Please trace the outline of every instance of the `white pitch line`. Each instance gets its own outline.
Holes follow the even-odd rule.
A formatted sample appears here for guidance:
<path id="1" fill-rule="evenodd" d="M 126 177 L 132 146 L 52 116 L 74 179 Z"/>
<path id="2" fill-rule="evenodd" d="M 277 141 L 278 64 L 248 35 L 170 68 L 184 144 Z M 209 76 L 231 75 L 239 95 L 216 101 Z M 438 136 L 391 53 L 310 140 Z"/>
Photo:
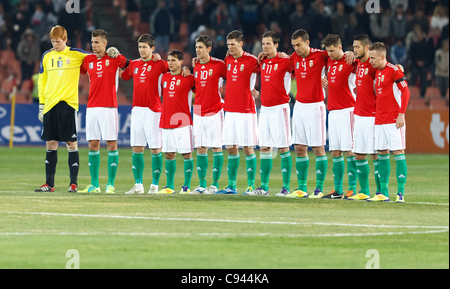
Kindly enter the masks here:
<path id="1" fill-rule="evenodd" d="M 308 237 L 347 237 L 372 236 L 395 235 L 422 234 L 444 233 L 448 233 L 448 230 L 432 230 L 430 231 L 398 232 L 363 233 L 348 233 L 326 234 L 285 234 L 263 233 L 244 233 L 240 234 L 232 233 L 166 233 L 162 232 L 148 233 L 128 233 L 124 232 L 112 233 L 103 233 L 99 232 L 87 233 L 79 232 L 81 233 L 61 232 L 57 233 L 49 232 L 51 233 L 39 232 L 0 232 L 0 236 L 19 236 L 40 235 L 63 236 L 107 236 L 105 235 L 114 236 L 165 236 L 169 237 L 186 236 L 191 237 L 199 236 L 222 237 L 252 237 L 256 236 L 261 237 L 291 237 L 295 238 Z"/>
<path id="2" fill-rule="evenodd" d="M 130 219 L 156 220 L 171 221 L 187 221 L 210 222 L 242 223 L 261 224 L 291 225 L 308 225 L 331 226 L 361 227 L 386 228 L 416 228 L 439 229 L 449 229 L 449 226 L 428 226 L 406 225 L 386 225 L 364 224 L 331 223 L 308 223 L 292 222 L 270 221 L 235 220 L 215 219 L 204 219 L 182 218 L 171 218 L 151 217 L 131 216 L 109 215 L 99 215 L 77 214 L 54 213 L 42 212 L 2 212 L 0 213 L 17 214 L 42 215 L 59 216 L 84 217 L 107 218 Z"/>

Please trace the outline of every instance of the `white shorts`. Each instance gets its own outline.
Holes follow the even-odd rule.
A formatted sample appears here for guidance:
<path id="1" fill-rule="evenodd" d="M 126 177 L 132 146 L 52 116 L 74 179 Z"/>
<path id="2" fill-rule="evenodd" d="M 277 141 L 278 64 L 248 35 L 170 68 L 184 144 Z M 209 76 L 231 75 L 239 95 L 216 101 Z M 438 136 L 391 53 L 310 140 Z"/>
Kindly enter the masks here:
<path id="1" fill-rule="evenodd" d="M 334 110 L 329 112 L 328 126 L 329 132 L 329 151 L 353 151 L 353 141 L 354 119 L 354 113 L 353 115 L 354 108 L 347 108 L 340 110 Z"/>
<path id="2" fill-rule="evenodd" d="M 162 152 L 166 153 L 167 152 L 171 153 L 176 152 L 181 154 L 185 154 L 193 152 L 193 143 L 192 126 L 190 125 L 184 127 L 172 129 L 162 129 L 162 137 L 163 141 Z"/>
<path id="3" fill-rule="evenodd" d="M 224 114 L 223 110 L 221 110 L 214 115 L 208 116 L 201 116 L 194 114 L 193 121 L 194 140 L 194 144 L 195 148 L 201 147 L 212 148 L 222 148 L 223 142 L 222 138 L 223 136 L 223 132 Z"/>
<path id="4" fill-rule="evenodd" d="M 130 141 L 131 146 L 133 147 L 137 146 L 144 147 L 148 144 L 149 149 L 158 149 L 162 147 L 162 130 L 159 126 L 160 123 L 161 113 L 157 112 L 153 112 L 150 108 L 144 107 L 133 107 L 131 114 Z"/>
<path id="5" fill-rule="evenodd" d="M 406 125 L 399 129 L 397 128 L 395 123 L 391 123 L 393 124 L 375 125 L 375 148 L 377 151 L 390 149 L 388 150 L 393 151 L 402 150 L 406 149 L 406 141 L 405 137 Z"/>
<path id="6" fill-rule="evenodd" d="M 118 137 L 118 113 L 117 108 L 103 107 L 94 107 L 86 109 L 86 141 L 95 140 L 117 141 Z"/>
<path id="7" fill-rule="evenodd" d="M 257 114 L 247 113 L 226 112 L 225 117 L 223 131 L 223 144 L 227 146 L 231 146 L 235 145 L 243 147 L 244 146 L 253 147 L 257 145 Z"/>
<path id="8" fill-rule="evenodd" d="M 326 142 L 326 108 L 324 102 L 310 103 L 301 103 L 296 101 L 293 112 L 292 127 L 292 140 L 294 144 L 306 145 L 310 147 L 318 147 L 325 146 Z"/>
<path id="9" fill-rule="evenodd" d="M 260 147 L 269 147 L 284 148 L 289 147 L 292 143 L 291 139 L 290 116 L 290 111 L 289 104 L 284 104 L 271 107 L 267 107 L 261 106 L 261 110 L 259 116 L 258 129 L 258 141 Z"/>
<path id="10" fill-rule="evenodd" d="M 354 148 L 353 152 L 359 154 L 376 154 L 375 145 L 375 117 L 366 117 L 355 115 L 354 118 L 355 118 L 354 135 L 353 137 L 354 141 Z"/>

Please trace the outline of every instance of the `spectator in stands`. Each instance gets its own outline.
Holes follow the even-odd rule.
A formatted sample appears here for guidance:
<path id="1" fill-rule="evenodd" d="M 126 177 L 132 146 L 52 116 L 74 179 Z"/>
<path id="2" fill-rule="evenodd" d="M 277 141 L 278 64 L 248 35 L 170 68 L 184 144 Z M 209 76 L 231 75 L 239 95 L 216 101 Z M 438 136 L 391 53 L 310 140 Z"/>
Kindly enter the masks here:
<path id="1" fill-rule="evenodd" d="M 188 22 L 188 31 L 189 35 L 190 35 L 196 31 L 200 25 L 208 25 L 210 24 L 209 15 L 207 15 L 203 2 L 199 2 L 195 7 L 195 9 L 193 13 L 191 13 Z"/>
<path id="2" fill-rule="evenodd" d="M 11 37 L 10 32 L 11 20 L 8 14 L 5 13 L 4 9 L 3 4 L 0 3 L 0 51 L 6 49 L 7 47 L 7 39 Z"/>
<path id="3" fill-rule="evenodd" d="M 443 27 L 442 32 L 441 34 L 443 39 L 447 39 L 448 41 L 449 37 L 449 24 L 447 24 Z"/>
<path id="4" fill-rule="evenodd" d="M 269 9 L 269 12 L 267 16 L 268 17 L 265 22 L 266 26 L 269 27 L 271 26 L 271 23 L 276 22 L 281 29 L 280 33 L 278 32 L 282 40 L 283 38 L 283 34 L 288 31 L 287 30 L 289 26 L 289 15 L 286 14 L 282 9 L 281 5 L 280 0 L 273 0 L 273 3 L 271 9 Z M 260 39 L 260 35 L 255 35 L 256 37 Z"/>
<path id="5" fill-rule="evenodd" d="M 388 10 L 384 10 L 383 6 L 380 6 L 380 13 L 372 13 L 370 17 L 370 29 L 372 36 L 372 41 L 375 42 L 379 41 L 382 42 L 386 42 L 386 40 L 389 36 L 390 26 L 390 13 Z"/>
<path id="6" fill-rule="evenodd" d="M 34 73 L 35 64 L 40 58 L 41 54 L 39 48 L 39 44 L 34 33 L 32 29 L 27 29 L 22 36 L 22 40 L 18 43 L 17 54 L 19 58 L 21 66 L 22 78 L 22 82 L 30 79 Z"/>
<path id="7" fill-rule="evenodd" d="M 389 0 L 390 2 L 390 6 L 393 13 L 392 13 L 393 15 L 396 14 L 396 10 L 400 4 L 402 7 L 404 12 L 406 12 L 408 9 L 409 1 L 411 0 Z"/>
<path id="8" fill-rule="evenodd" d="M 150 32 L 155 38 L 156 42 L 156 46 L 155 53 L 166 54 L 169 50 L 170 37 L 174 34 L 174 20 L 172 15 L 166 7 L 165 1 L 161 0 L 158 3 L 158 8 L 154 11 L 150 17 Z"/>
<path id="9" fill-rule="evenodd" d="M 15 13 L 14 12 L 12 17 L 13 29 L 11 48 L 13 51 L 17 52 L 17 46 L 21 39 L 21 37 L 24 32 L 28 27 L 30 23 L 31 16 L 28 9 L 26 1 L 21 1 L 18 9 Z M 16 56 L 17 58 L 17 53 Z"/>
<path id="10" fill-rule="evenodd" d="M 291 34 L 300 28 L 310 32 L 311 27 L 310 20 L 311 22 L 309 15 L 305 12 L 305 8 L 301 1 L 294 7 L 296 7 L 295 12 L 293 12 L 290 16 L 290 34 Z"/>
<path id="11" fill-rule="evenodd" d="M 442 38 L 440 29 L 437 27 L 433 27 L 435 28 L 431 28 L 428 37 L 427 37 L 431 47 L 432 47 L 433 55 L 435 54 L 436 50 L 442 47 Z"/>
<path id="12" fill-rule="evenodd" d="M 139 8 L 140 14 L 140 22 L 146 23 L 149 22 L 152 12 L 154 12 L 156 8 L 157 9 L 159 0 L 136 0 L 137 3 Z"/>
<path id="13" fill-rule="evenodd" d="M 397 38 L 395 44 L 391 47 L 390 51 L 391 63 L 400 64 L 404 67 L 406 67 L 407 53 L 407 51 L 402 38 Z"/>
<path id="14" fill-rule="evenodd" d="M 67 45 L 73 47 L 79 46 L 77 44 L 78 36 L 83 36 L 81 35 L 84 31 L 83 24 L 81 23 L 80 14 L 81 13 L 67 13 L 66 9 L 62 9 L 59 11 L 58 18 L 58 24 L 66 29 L 68 37 L 68 40 Z"/>
<path id="15" fill-rule="evenodd" d="M 91 0 L 87 0 L 85 6 L 81 9 L 80 14 L 82 20 L 81 23 L 83 24 L 84 32 L 83 31 L 81 42 L 82 40 L 82 49 L 86 50 L 87 51 L 91 51 L 91 44 L 90 46 L 92 30 L 93 31 L 98 28 L 98 18 L 93 8 L 93 1 Z"/>
<path id="16" fill-rule="evenodd" d="M 449 23 L 449 19 L 447 15 L 447 12 L 445 7 L 441 5 L 438 5 L 434 10 L 433 17 L 432 15 L 431 21 L 430 28 L 438 27 L 441 31 L 445 25 Z"/>
<path id="17" fill-rule="evenodd" d="M 52 26 L 49 26 L 48 23 L 47 19 L 47 15 L 40 4 L 37 4 L 34 12 L 31 18 L 31 26 L 37 38 L 39 39 L 50 30 Z"/>
<path id="18" fill-rule="evenodd" d="M 331 29 L 333 34 L 339 35 L 341 37 L 343 36 L 344 30 L 346 26 L 347 26 L 349 22 L 349 18 L 347 14 L 345 12 L 345 7 L 343 3 L 344 2 L 338 1 L 336 4 L 336 10 L 331 17 L 332 29 Z"/>
<path id="19" fill-rule="evenodd" d="M 356 14 L 355 15 L 357 19 L 358 25 L 364 29 L 362 30 L 371 37 L 370 24 L 370 14 L 366 12 L 364 3 L 359 2 L 361 3 L 357 3 L 355 7 Z"/>
<path id="20" fill-rule="evenodd" d="M 180 1 L 176 0 L 170 0 L 169 5 L 169 11 L 172 16 L 174 20 L 174 32 L 172 36 L 173 36 L 173 41 L 178 43 L 179 41 L 180 28 L 182 19 L 182 10 L 181 6 Z"/>
<path id="21" fill-rule="evenodd" d="M 416 24 L 413 31 L 412 31 L 407 34 L 405 42 L 406 48 L 409 52 L 411 44 L 418 41 L 418 35 L 421 34 L 422 34 L 425 39 L 426 37 L 426 35 L 419 24 Z"/>
<path id="22" fill-rule="evenodd" d="M 311 35 L 311 47 L 316 48 L 320 48 L 320 44 L 323 39 L 327 34 L 331 33 L 331 21 L 329 17 L 325 11 L 325 6 L 323 2 L 314 2 L 313 5 L 315 11 L 312 17 L 311 25 L 312 27 L 310 37 Z"/>
<path id="23" fill-rule="evenodd" d="M 430 64 L 431 64 L 433 56 L 431 46 L 430 48 L 429 42 L 425 40 L 424 34 L 420 33 L 417 35 L 418 41 L 412 43 L 409 52 L 409 57 L 411 61 L 411 75 L 410 84 L 415 86 L 418 76 L 420 79 L 420 94 L 423 99 L 425 97 L 426 89 L 428 86 L 427 76 Z"/>
<path id="24" fill-rule="evenodd" d="M 224 59 L 227 53 L 228 49 L 227 45 L 226 44 L 224 36 L 220 35 L 217 37 L 216 43 L 217 41 L 217 47 L 215 48 L 213 53 L 210 54 L 215 57 L 220 59 Z"/>
<path id="25" fill-rule="evenodd" d="M 224 1 L 220 1 L 217 6 L 212 12 L 210 16 L 210 22 L 212 26 L 212 27 L 218 34 L 222 35 L 226 35 L 229 31 L 233 30 L 233 19 L 230 17 L 226 3 Z"/>
<path id="26" fill-rule="evenodd" d="M 258 18 L 258 12 L 259 8 L 258 4 L 251 0 L 244 0 L 239 7 L 239 21 L 241 25 L 243 32 L 244 37 L 249 39 L 257 34 L 256 31 L 256 27 L 259 21 Z"/>
<path id="27" fill-rule="evenodd" d="M 418 6 L 415 11 L 415 15 L 413 19 L 408 23 L 407 28 L 408 33 L 414 30 L 415 25 L 420 25 L 423 31 L 427 34 L 428 34 L 429 30 L 429 25 L 430 25 L 429 21 L 424 12 L 425 8 L 424 6 Z"/>
<path id="28" fill-rule="evenodd" d="M 390 21 L 390 36 L 394 37 L 396 39 L 403 39 L 406 37 L 407 31 L 407 19 L 404 8 L 402 4 L 398 4 L 396 8 L 395 9 L 395 14 L 391 16 Z"/>
<path id="29" fill-rule="evenodd" d="M 448 40 L 442 40 L 442 47 L 436 51 L 435 57 L 436 69 L 435 67 L 436 84 L 438 87 L 443 98 L 446 98 L 446 93 L 449 86 L 449 44 Z"/>
<path id="30" fill-rule="evenodd" d="M 357 35 L 365 33 L 365 32 L 362 26 L 358 24 L 357 16 L 354 14 L 350 14 L 349 19 L 349 24 L 345 27 L 344 32 L 342 39 L 344 50 L 345 51 L 353 51 L 353 39 L 355 35 Z"/>

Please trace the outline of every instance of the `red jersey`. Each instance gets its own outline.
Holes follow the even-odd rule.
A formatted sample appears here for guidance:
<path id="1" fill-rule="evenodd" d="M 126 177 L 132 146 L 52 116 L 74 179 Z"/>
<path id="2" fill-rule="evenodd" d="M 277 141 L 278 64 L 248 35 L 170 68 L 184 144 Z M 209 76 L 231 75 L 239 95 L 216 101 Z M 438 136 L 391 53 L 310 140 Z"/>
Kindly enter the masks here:
<path id="1" fill-rule="evenodd" d="M 164 129 L 171 129 L 183 127 L 193 124 L 190 111 L 192 96 L 192 89 L 194 86 L 194 77 L 191 75 L 187 77 L 183 77 L 181 74 L 173 75 L 169 72 L 163 75 L 162 80 L 163 104 L 160 125 L 160 127 Z"/>
<path id="2" fill-rule="evenodd" d="M 257 58 L 253 55 L 244 51 L 241 57 L 236 59 L 231 55 L 225 58 L 226 70 L 226 77 L 227 81 L 226 88 L 224 110 L 229 112 L 248 113 L 256 113 L 254 99 L 250 92 L 255 88 L 257 72 L 259 74 L 260 67 Z"/>
<path id="3" fill-rule="evenodd" d="M 133 102 L 132 106 L 144 107 L 148 107 L 154 112 L 161 112 L 162 108 L 161 99 L 161 83 L 162 75 L 168 72 L 169 70 L 167 62 L 162 60 L 158 61 L 151 60 L 145 61 L 141 59 L 137 59 L 132 61 L 122 74 L 122 79 L 127 80 L 133 78 Z"/>
<path id="4" fill-rule="evenodd" d="M 121 53 L 117 58 L 110 58 L 107 54 L 101 58 L 97 58 L 96 54 L 91 54 L 85 57 L 83 64 L 80 70 L 83 74 L 87 72 L 89 76 L 90 84 L 89 94 L 87 107 L 117 107 L 117 99 L 116 94 L 119 82 L 119 67 L 121 68 L 125 67 L 127 60 Z"/>
<path id="5" fill-rule="evenodd" d="M 271 59 L 265 58 L 261 63 L 261 102 L 263 106 L 268 107 L 289 103 L 290 99 L 289 95 L 291 83 L 291 73 L 293 69 L 293 64 L 289 58 L 283 58 L 275 57 Z"/>
<path id="6" fill-rule="evenodd" d="M 356 96 L 354 89 L 355 89 L 355 83 L 357 64 L 356 62 L 350 65 L 346 64 L 345 56 L 338 60 L 332 60 L 330 57 L 327 62 L 328 72 L 328 85 L 329 89 L 328 94 L 328 111 L 350 108 L 355 106 Z"/>
<path id="7" fill-rule="evenodd" d="M 328 55 L 327 51 L 311 48 L 308 56 L 304 58 L 299 55 L 295 52 L 290 56 L 293 63 L 297 86 L 297 91 L 296 100 L 302 103 L 314 103 L 323 101 L 325 96 L 325 91 L 322 86 L 321 78 L 325 76 L 325 72 Z"/>
<path id="8" fill-rule="evenodd" d="M 356 115 L 366 117 L 375 117 L 376 109 L 376 97 L 375 90 L 374 86 L 375 76 L 377 69 L 372 66 L 368 60 L 364 62 L 357 60 L 358 65 L 357 69 L 356 80 L 356 87 L 357 95 L 355 108 L 354 113 Z"/>
<path id="9" fill-rule="evenodd" d="M 391 63 L 387 63 L 386 67 L 381 70 L 378 69 L 376 73 L 375 86 L 377 97 L 376 107 L 377 107 L 375 119 L 375 125 L 396 123 L 399 113 L 405 113 L 408 103 L 410 95 L 407 83 L 404 79 L 404 75 L 400 69 Z"/>
<path id="10" fill-rule="evenodd" d="M 195 87 L 195 99 L 194 114 L 203 116 L 217 114 L 223 107 L 223 101 L 221 96 L 219 90 L 223 85 L 223 80 L 226 76 L 225 67 L 225 61 L 212 57 L 210 57 L 209 61 L 203 64 L 197 63 L 194 69 Z"/>

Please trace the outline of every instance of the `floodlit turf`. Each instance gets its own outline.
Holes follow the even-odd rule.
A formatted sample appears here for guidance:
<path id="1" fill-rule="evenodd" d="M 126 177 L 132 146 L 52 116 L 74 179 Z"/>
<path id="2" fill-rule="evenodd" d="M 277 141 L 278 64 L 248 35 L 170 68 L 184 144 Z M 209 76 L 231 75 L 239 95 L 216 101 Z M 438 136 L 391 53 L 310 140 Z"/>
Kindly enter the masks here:
<path id="1" fill-rule="evenodd" d="M 281 188 L 280 157 L 275 157 L 271 177 L 269 197 L 241 196 L 246 189 L 245 156 L 241 153 L 238 181 L 239 196 L 201 195 L 178 195 L 184 178 L 182 157 L 177 156 L 176 195 L 162 196 L 149 195 L 129 196 L 121 194 L 133 187 L 134 181 L 131 169 L 131 149 L 119 149 L 120 158 L 115 186 L 116 195 L 84 195 L 67 193 L 69 183 L 66 147 L 59 147 L 55 193 L 31 193 L 45 182 L 44 162 L 45 148 L 2 148 L 0 154 L 0 268 L 64 268 L 69 260 L 65 253 L 70 249 L 78 250 L 80 258 L 80 268 L 364 268 L 371 258 L 365 255 L 370 248 L 379 251 L 380 268 L 449 268 L 449 155 L 406 155 L 408 175 L 404 204 L 386 203 L 370 203 L 362 201 L 295 199 L 273 197 Z M 84 148 L 80 150 L 79 190 L 89 185 L 88 150 Z M 107 181 L 107 148 L 101 147 L 100 184 L 103 192 Z M 151 180 L 151 156 L 148 149 L 145 153 L 144 187 L 147 193 Z M 396 192 L 395 159 L 391 157 L 390 195 L 394 201 Z M 310 164 L 308 189 L 311 194 L 315 184 L 314 156 L 310 154 Z M 325 188 L 325 194 L 333 188 L 332 159 L 329 155 L 329 165 Z M 227 185 L 226 151 L 220 186 Z M 294 163 L 291 181 L 291 192 L 297 185 Z M 375 192 L 372 161 L 369 161 L 371 169 L 371 194 Z M 208 152 L 210 158 L 208 186 L 212 179 L 212 152 Z M 198 175 L 194 172 L 191 191 L 198 185 Z M 160 189 L 165 185 L 166 179 L 163 173 L 160 182 Z M 257 173 L 256 184 L 261 179 Z M 344 187 L 349 182 L 345 176 Z"/>

